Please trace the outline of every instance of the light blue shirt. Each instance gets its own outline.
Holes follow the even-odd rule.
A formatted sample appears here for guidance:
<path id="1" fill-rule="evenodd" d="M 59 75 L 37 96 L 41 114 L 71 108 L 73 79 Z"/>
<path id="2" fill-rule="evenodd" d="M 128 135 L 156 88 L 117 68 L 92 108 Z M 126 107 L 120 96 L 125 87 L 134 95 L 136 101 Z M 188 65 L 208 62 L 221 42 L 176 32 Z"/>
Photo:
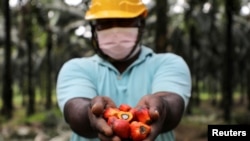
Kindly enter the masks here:
<path id="1" fill-rule="evenodd" d="M 92 98 L 99 95 L 111 97 L 117 106 L 124 103 L 135 106 L 142 96 L 159 92 L 164 91 L 176 93 L 182 97 L 185 103 L 185 107 L 188 104 L 191 93 L 191 78 L 189 69 L 185 61 L 181 57 L 171 53 L 156 54 L 149 48 L 142 46 L 142 49 L 139 58 L 125 70 L 122 74 L 111 64 L 96 55 L 89 57 L 71 59 L 63 65 L 59 73 L 57 83 L 57 97 L 59 106 L 62 112 L 67 101 L 73 98 L 77 97 Z M 157 137 L 156 141 L 174 141 L 174 135 L 172 131 L 162 134 Z M 89 139 L 81 137 L 74 133 L 71 135 L 71 141 L 99 141 L 99 139 Z"/>

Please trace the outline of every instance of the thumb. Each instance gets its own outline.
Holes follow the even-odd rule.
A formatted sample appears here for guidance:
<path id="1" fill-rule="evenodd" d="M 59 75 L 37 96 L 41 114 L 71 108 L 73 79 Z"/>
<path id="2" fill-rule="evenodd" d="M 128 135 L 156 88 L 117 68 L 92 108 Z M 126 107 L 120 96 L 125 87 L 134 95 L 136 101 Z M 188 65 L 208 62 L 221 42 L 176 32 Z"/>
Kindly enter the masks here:
<path id="1" fill-rule="evenodd" d="M 104 107 L 104 105 L 102 103 L 98 102 L 97 102 L 93 104 L 91 108 L 92 113 L 97 116 L 99 116 L 103 113 Z"/>
<path id="2" fill-rule="evenodd" d="M 103 112 L 105 108 L 110 107 L 116 107 L 116 106 L 112 100 L 108 97 L 104 97 L 98 96 L 94 98 L 93 98 L 91 102 L 91 106 L 92 104 L 91 109 L 92 113 L 96 115 L 96 116 L 100 116 Z"/>
<path id="3" fill-rule="evenodd" d="M 155 108 L 154 107 L 150 107 L 149 110 L 149 114 L 152 120 L 157 120 L 158 119 L 160 115 L 159 116 L 159 111 Z"/>

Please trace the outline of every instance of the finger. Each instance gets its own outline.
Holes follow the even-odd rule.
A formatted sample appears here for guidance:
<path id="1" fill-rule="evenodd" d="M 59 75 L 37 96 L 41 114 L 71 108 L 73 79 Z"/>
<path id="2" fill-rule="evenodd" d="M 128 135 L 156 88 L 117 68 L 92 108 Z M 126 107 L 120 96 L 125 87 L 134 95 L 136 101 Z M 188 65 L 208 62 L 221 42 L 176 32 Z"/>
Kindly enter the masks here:
<path id="1" fill-rule="evenodd" d="M 114 136 L 112 139 L 112 141 L 121 141 L 121 140 L 118 136 Z"/>
<path id="2" fill-rule="evenodd" d="M 91 100 L 91 112 L 97 116 L 101 115 L 104 109 L 104 105 L 103 101 L 101 97 L 98 96 L 96 97 Z"/>
<path id="3" fill-rule="evenodd" d="M 108 137 L 104 135 L 99 133 L 98 136 L 98 137 L 100 140 L 101 141 L 110 141 L 111 139 L 111 137 Z"/>
<path id="4" fill-rule="evenodd" d="M 97 116 L 99 116 L 103 113 L 104 109 L 104 104 L 100 102 L 97 102 L 93 104 L 91 108 L 92 113 Z"/>
<path id="5" fill-rule="evenodd" d="M 98 134 L 98 138 L 102 141 L 121 141 L 121 139 L 117 136 L 106 136 L 102 134 Z"/>
<path id="6" fill-rule="evenodd" d="M 148 107 L 147 101 L 149 101 L 149 95 L 146 95 L 142 97 L 137 104 L 136 107 L 140 108 L 141 107 Z"/>
<path id="7" fill-rule="evenodd" d="M 105 104 L 105 108 L 114 107 L 112 108 L 116 107 L 116 105 L 112 99 L 108 97 L 105 96 L 104 95 L 103 100 Z"/>
<path id="8" fill-rule="evenodd" d="M 166 115 L 163 113 L 167 112 L 165 110 L 165 103 L 163 99 L 156 96 L 151 96 L 149 101 L 147 103 L 149 107 L 149 111 L 150 117 L 154 120 L 158 120 L 161 114 L 161 116 L 162 116 Z"/>
<path id="9" fill-rule="evenodd" d="M 149 134 L 146 139 L 142 140 L 145 141 L 154 141 L 159 134 L 160 132 L 160 127 L 159 129 L 160 125 L 158 124 L 153 124 L 149 127 L 151 127 L 151 130 Z"/>
<path id="10" fill-rule="evenodd" d="M 102 97 L 98 96 L 94 98 L 91 102 L 92 107 L 91 109 L 93 113 L 97 116 L 100 116 L 103 112 L 105 108 L 110 107 L 116 107 L 115 103 L 108 97 Z"/>
<path id="11" fill-rule="evenodd" d="M 151 118 L 153 121 L 158 120 L 160 115 L 158 109 L 154 107 L 150 107 L 149 110 L 149 114 Z"/>
<path id="12" fill-rule="evenodd" d="M 144 96 L 143 96 L 137 104 L 136 108 L 137 107 L 147 107 L 147 108 L 158 105 L 159 103 L 159 102 L 158 98 L 153 95 L 149 94 Z"/>
<path id="13" fill-rule="evenodd" d="M 107 123 L 102 117 L 99 117 L 93 114 L 90 108 L 89 107 L 88 112 L 89 118 L 91 125 L 92 128 L 98 132 L 102 133 L 108 136 L 112 135 L 113 133 L 112 129 L 111 128 Z"/>
<path id="14" fill-rule="evenodd" d="M 96 121 L 95 127 L 98 131 L 106 136 L 111 136 L 113 133 L 112 129 L 103 118 L 98 118 Z"/>

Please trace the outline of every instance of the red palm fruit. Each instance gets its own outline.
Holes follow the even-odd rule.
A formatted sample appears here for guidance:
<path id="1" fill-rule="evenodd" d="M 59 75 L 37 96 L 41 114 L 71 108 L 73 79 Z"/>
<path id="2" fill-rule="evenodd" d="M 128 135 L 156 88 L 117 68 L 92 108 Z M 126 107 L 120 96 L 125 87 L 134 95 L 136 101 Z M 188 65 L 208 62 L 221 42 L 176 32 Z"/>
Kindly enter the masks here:
<path id="1" fill-rule="evenodd" d="M 114 133 L 118 136 L 123 139 L 126 139 L 130 137 L 130 124 L 127 120 L 119 119 L 113 116 L 114 117 L 110 117 L 108 120 L 108 123 L 111 127 Z"/>
<path id="2" fill-rule="evenodd" d="M 109 119 L 107 121 L 108 125 L 112 126 L 112 124 L 116 121 L 114 120 L 119 119 L 115 116 L 111 116 L 107 118 Z"/>
<path id="3" fill-rule="evenodd" d="M 141 141 L 147 137 L 151 130 L 151 127 L 148 125 L 141 122 L 133 121 L 130 125 L 130 135 L 132 140 L 135 141 Z"/>
<path id="4" fill-rule="evenodd" d="M 136 117 L 137 121 L 139 121 L 143 123 L 150 124 L 151 120 L 149 113 L 149 110 L 147 108 L 143 107 L 140 108 L 135 110 L 134 114 Z"/>
<path id="5" fill-rule="evenodd" d="M 125 112 L 122 111 L 118 112 L 117 117 L 120 119 L 126 120 L 130 122 L 133 118 L 133 114 L 129 112 Z"/>
<path id="6" fill-rule="evenodd" d="M 128 112 L 131 108 L 131 106 L 127 104 L 121 104 L 119 107 L 120 112 L 121 111 Z"/>
<path id="7" fill-rule="evenodd" d="M 132 122 L 133 121 L 137 121 L 136 114 L 135 116 L 136 109 L 135 108 L 131 108 L 129 111 L 133 116 Z"/>
<path id="8" fill-rule="evenodd" d="M 106 120 L 107 119 L 112 116 L 117 116 L 117 115 L 119 111 L 117 108 L 110 108 L 112 107 L 105 109 L 104 114 L 103 112 L 103 116 Z"/>

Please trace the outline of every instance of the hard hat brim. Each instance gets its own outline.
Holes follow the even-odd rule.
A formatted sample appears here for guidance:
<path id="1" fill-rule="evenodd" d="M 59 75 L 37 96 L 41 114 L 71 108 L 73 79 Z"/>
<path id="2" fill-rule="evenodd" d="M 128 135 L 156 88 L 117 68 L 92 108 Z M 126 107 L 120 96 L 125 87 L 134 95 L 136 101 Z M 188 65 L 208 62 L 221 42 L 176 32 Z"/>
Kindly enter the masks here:
<path id="1" fill-rule="evenodd" d="M 145 10 L 139 11 L 136 13 L 133 12 L 133 13 L 116 10 L 109 11 L 111 10 L 107 11 L 100 11 L 92 13 L 91 11 L 88 11 L 85 16 L 85 19 L 88 20 L 102 19 L 109 18 L 132 18 L 142 15 L 144 17 L 146 17 L 146 12 Z"/>

